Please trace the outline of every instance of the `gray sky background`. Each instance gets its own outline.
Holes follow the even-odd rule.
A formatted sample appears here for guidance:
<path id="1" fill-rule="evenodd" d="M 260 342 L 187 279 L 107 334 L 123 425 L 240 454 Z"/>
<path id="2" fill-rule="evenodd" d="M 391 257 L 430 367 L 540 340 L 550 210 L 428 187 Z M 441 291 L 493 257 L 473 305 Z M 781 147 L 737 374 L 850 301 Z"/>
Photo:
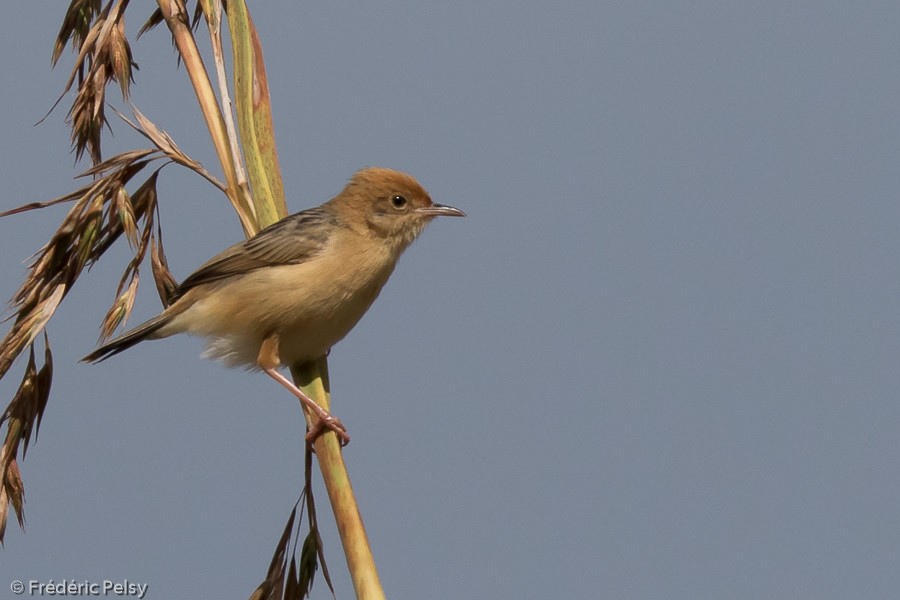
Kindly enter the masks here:
<path id="1" fill-rule="evenodd" d="M 345 453 L 387 594 L 392 598 L 816 598 L 895 598 L 900 585 L 900 368 L 900 202 L 900 59 L 900 9 L 896 2 L 463 2 L 257 2 L 250 5 L 264 44 L 290 210 L 324 202 L 362 165 L 390 166 L 414 173 L 438 201 L 465 209 L 469 218 L 436 222 L 408 252 L 375 307 L 330 358 L 335 410 L 354 436 Z M 198 360 L 203 343 L 187 336 L 142 345 L 97 367 L 76 362 L 91 349 L 129 252 L 120 246 L 83 278 L 49 325 L 56 366 L 53 392 L 38 439 L 22 465 L 27 495 L 27 533 L 11 525 L 0 565 L 0 599 L 13 579 L 147 582 L 149 599 L 246 598 L 261 580 L 302 481 L 302 421 L 297 402 L 265 377 Z M 71 54 L 50 72 L 49 57 L 66 3 L 18 2 L 6 5 L 0 38 L 2 209 L 68 192 L 75 172 L 63 120 L 70 98 L 42 125 L 34 128 L 63 86 Z M 180 279 L 242 234 L 225 199 L 195 176 L 168 167 L 161 178 L 162 216 L 170 265 Z M 168 33 L 160 28 L 136 42 L 135 103 L 207 167 L 219 172 L 183 71 L 176 69 Z M 23 262 L 57 228 L 62 209 L 0 219 L 0 297 L 9 298 L 24 276 Z M 339 599 L 353 596 L 324 492 L 319 489 L 320 516 Z M 132 325 L 160 308 L 147 270 Z M 145 144 L 116 121 L 107 153 Z M 0 384 L 3 406 L 20 383 L 21 363 Z M 153 4 L 132 3 L 128 30 L 134 33 Z M 330 597 L 320 578 L 313 597 Z"/>

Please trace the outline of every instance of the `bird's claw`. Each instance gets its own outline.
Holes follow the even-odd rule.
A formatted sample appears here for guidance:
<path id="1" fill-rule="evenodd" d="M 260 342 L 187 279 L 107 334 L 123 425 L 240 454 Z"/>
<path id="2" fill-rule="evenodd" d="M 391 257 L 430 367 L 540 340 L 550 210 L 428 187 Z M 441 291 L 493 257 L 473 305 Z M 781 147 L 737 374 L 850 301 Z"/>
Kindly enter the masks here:
<path id="1" fill-rule="evenodd" d="M 350 437 L 345 426 L 343 424 L 340 419 L 330 414 L 317 420 L 315 424 L 310 428 L 306 436 L 306 440 L 311 444 L 315 442 L 318 437 L 330 430 L 336 434 L 342 447 L 346 446 L 350 441 Z"/>

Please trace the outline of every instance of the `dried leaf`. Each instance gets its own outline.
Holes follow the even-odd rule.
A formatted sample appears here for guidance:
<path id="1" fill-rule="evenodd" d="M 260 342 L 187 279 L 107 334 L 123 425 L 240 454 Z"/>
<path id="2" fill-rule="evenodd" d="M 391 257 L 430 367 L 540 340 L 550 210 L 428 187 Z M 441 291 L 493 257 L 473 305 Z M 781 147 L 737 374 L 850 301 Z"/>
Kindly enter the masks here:
<path id="1" fill-rule="evenodd" d="M 37 394 L 34 418 L 35 422 L 34 427 L 34 436 L 36 441 L 38 435 L 43 416 L 49 397 L 51 389 L 53 370 L 53 358 L 48 336 L 44 329 L 44 344 L 45 348 L 44 361 L 44 365 L 38 373 L 36 380 Z M 23 458 L 27 452 L 30 439 L 30 429 L 29 434 L 24 441 Z"/>
<path id="2" fill-rule="evenodd" d="M 161 9 L 157 7 L 151 14 L 139 31 L 137 37 L 140 38 L 143 34 L 148 32 L 160 24 L 164 22 L 164 17 Z M 202 3 L 198 2 L 193 14 L 191 22 L 191 29 L 195 31 L 199 24 L 203 14 L 202 7 Z M 180 56 L 179 58 L 179 65 L 180 63 Z"/>
<path id="3" fill-rule="evenodd" d="M 109 338 L 117 327 L 126 322 L 132 310 L 136 296 L 139 280 L 138 271 L 134 271 L 127 287 L 124 291 L 119 294 L 105 317 L 101 326 L 100 341 L 104 341 Z"/>
<path id="4" fill-rule="evenodd" d="M 30 349 L 29 358 L 21 383 L 8 407 L 0 417 L 0 423 L 10 420 L 26 421 L 33 405 L 32 399 L 34 394 L 35 383 L 37 371 L 33 345 Z M 17 441 L 27 436 L 20 424 L 20 428 L 17 432 L 9 431 L 5 445 L 10 442 L 10 435 Z M 3 454 L 11 458 L 15 454 Z"/>
<path id="5" fill-rule="evenodd" d="M 302 600 L 304 596 L 303 585 L 299 580 L 295 561 L 291 560 L 288 568 L 288 572 L 285 578 L 283 600 Z"/>
<path id="6" fill-rule="evenodd" d="M 128 167 L 135 167 L 138 171 L 150 161 L 141 161 L 141 160 L 158 152 L 157 149 L 144 148 L 123 152 L 101 162 L 93 166 L 77 176 L 79 178 L 96 176 L 111 171 L 123 171 Z M 127 178 L 123 177 L 123 183 L 128 181 L 129 177 Z"/>
<path id="7" fill-rule="evenodd" d="M 151 239 L 151 251 L 150 255 L 152 272 L 158 293 L 162 303 L 165 307 L 169 306 L 178 286 L 179 285 L 169 269 L 162 242 L 162 234 L 161 229 L 158 229 L 156 234 Z"/>
<path id="8" fill-rule="evenodd" d="M 39 287 L 25 298 L 34 301 L 22 307 L 14 325 L 0 344 L 0 378 L 4 375 L 12 363 L 43 329 L 64 296 L 66 291 L 66 286 L 60 282 L 55 285 L 38 285 Z M 0 416 L 0 424 L 5 419 Z"/>
<path id="9" fill-rule="evenodd" d="M 99 163 L 102 159 L 100 149 L 100 136 L 103 126 L 107 124 L 104 108 L 105 104 L 105 87 L 107 79 L 106 66 L 95 62 L 95 66 L 89 74 L 88 79 L 79 86 L 75 99 L 67 117 L 72 130 L 71 137 L 72 145 L 76 155 L 76 160 L 80 160 L 84 152 L 88 152 L 93 164 Z"/>
<path id="10" fill-rule="evenodd" d="M 72 3 L 56 41 L 53 56 L 54 64 L 70 38 L 79 51 L 62 92 L 48 113 L 52 112 L 78 79 L 78 86 L 75 99 L 66 117 L 72 129 L 72 143 L 78 161 L 86 151 L 94 164 L 101 161 L 100 136 L 103 126 L 107 124 L 104 113 L 106 86 L 114 79 L 119 82 L 123 97 L 127 99 L 129 86 L 132 81 L 132 69 L 138 68 L 133 60 L 130 47 L 124 34 L 124 13 L 129 0 L 110 1 L 100 10 L 100 4 Z"/>
<path id="11" fill-rule="evenodd" d="M 132 107 L 138 124 L 136 124 L 116 110 L 118 116 L 138 132 L 156 145 L 158 149 L 175 162 L 193 170 L 223 191 L 227 191 L 225 185 L 212 175 L 199 163 L 184 153 L 170 136 L 141 113 L 136 107 Z"/>
<path id="12" fill-rule="evenodd" d="M 4 212 L 0 213 L 0 218 L 32 210 L 44 208 L 64 202 L 71 201 L 81 195 L 80 190 L 75 192 L 62 196 L 52 200 L 41 202 L 33 202 L 9 210 Z"/>
<path id="13" fill-rule="evenodd" d="M 24 529 L 24 486 L 17 463 L 12 457 L 4 468 L 0 463 L 0 546 L 4 542 L 9 506 L 12 505 L 20 527 Z"/>
<path id="14" fill-rule="evenodd" d="M 305 451 L 304 472 L 305 481 L 304 486 L 304 496 L 306 501 L 308 521 L 311 535 L 315 534 L 315 546 L 318 562 L 321 566 L 322 570 L 322 575 L 333 597 L 335 595 L 335 591 L 324 552 L 324 546 L 318 525 L 314 494 L 312 490 L 312 446 L 308 444 Z M 301 552 L 301 566 L 303 563 L 303 553 L 306 549 L 304 544 L 304 548 Z M 310 588 L 311 590 L 312 581 L 310 577 Z M 315 569 L 315 565 L 313 565 L 313 572 Z"/>
<path id="15" fill-rule="evenodd" d="M 130 246 L 134 249 L 138 247 L 138 236 L 135 216 L 133 208 L 132 201 L 124 187 L 120 185 L 113 196 L 114 210 L 110 213 L 115 215 L 121 225 Z"/>
<path id="16" fill-rule="evenodd" d="M 122 189 L 133 176 L 153 160 L 162 156 L 158 151 L 145 149 L 123 153 L 95 166 L 92 171 L 95 180 L 77 191 L 47 202 L 27 205 L 11 212 L 18 212 L 66 201 L 74 201 L 72 206 L 53 236 L 34 257 L 25 280 L 13 296 L 12 304 L 16 312 L 14 325 L 0 343 L 0 378 L 5 374 L 13 362 L 43 328 L 58 304 L 77 279 L 85 267 L 98 259 L 125 230 L 125 225 L 118 217 L 112 218 L 118 212 L 127 215 L 127 207 L 123 204 Z M 152 218 L 156 205 L 155 183 L 158 170 L 132 196 L 130 203 L 135 222 L 146 218 L 143 234 L 137 243 L 136 263 L 141 260 L 150 244 Z"/>
<path id="17" fill-rule="evenodd" d="M 136 37 L 140 38 L 144 33 L 148 32 L 164 21 L 163 15 L 161 10 L 158 6 L 151 14 L 150 16 L 140 29 Z"/>
<path id="18" fill-rule="evenodd" d="M 7 519 L 8 515 L 9 501 L 5 486 L 0 484 L 0 545 L 3 545 L 6 528 Z"/>
<path id="19" fill-rule="evenodd" d="M 17 461 L 13 458 L 6 467 L 4 483 L 4 487 L 7 492 L 10 504 L 11 504 L 16 515 L 19 526 L 24 529 L 24 486 L 18 466 Z"/>
<path id="20" fill-rule="evenodd" d="M 307 535 L 301 549 L 299 576 L 297 584 L 300 595 L 290 596 L 290 598 L 301 598 L 305 595 L 308 596 L 311 591 L 318 564 L 317 558 L 319 553 L 318 542 L 318 532 L 312 529 Z"/>
<path id="21" fill-rule="evenodd" d="M 137 108 L 133 108 L 134 115 L 140 126 L 139 130 L 147 137 L 162 151 L 171 158 L 176 161 L 192 168 L 200 165 L 183 153 L 168 133 L 158 127 L 141 113 Z"/>
<path id="22" fill-rule="evenodd" d="M 101 6 L 101 0 L 72 0 L 68 8 L 61 27 L 56 39 L 50 63 L 55 66 L 63 50 L 71 38 L 74 47 L 82 47 L 88 35 L 94 16 L 100 12 Z"/>
<path id="23" fill-rule="evenodd" d="M 201 0 L 197 2 L 193 15 L 192 14 L 191 29 L 195 32 L 199 26 L 201 19 L 204 15 L 204 6 L 205 2 Z M 228 4 L 223 0 L 222 5 Z"/>
<path id="24" fill-rule="evenodd" d="M 80 272 L 87 263 L 94 255 L 94 244 L 99 236 L 102 226 L 102 213 L 105 200 L 103 196 L 97 195 L 92 198 L 88 208 L 82 216 L 75 255 L 75 261 L 74 270 Z"/>
<path id="25" fill-rule="evenodd" d="M 11 425 L 4 443 L 2 455 L 14 460 L 19 441 L 23 442 L 23 457 L 29 446 L 33 432 L 36 437 L 49 396 L 52 377 L 52 355 L 46 333 L 45 336 L 45 363 L 39 371 L 37 370 L 33 344 L 30 348 L 29 358 L 22 381 L 14 397 L 0 417 L 0 424 L 7 421 L 11 422 L 15 421 L 15 428 Z M 0 470 L 4 466 L 0 462 Z"/>
<path id="26" fill-rule="evenodd" d="M 42 332 L 62 300 L 66 292 L 66 286 L 61 284 L 52 287 L 52 291 L 35 307 L 27 321 L 28 329 L 25 341 L 25 345 L 30 345 L 34 341 L 38 334 Z"/>
<path id="27" fill-rule="evenodd" d="M 124 17 L 119 19 L 117 25 L 110 33 L 109 50 L 109 58 L 112 68 L 112 74 L 119 84 L 123 99 L 127 101 L 129 97 L 129 89 L 130 85 L 133 81 L 133 76 L 132 67 L 137 68 L 137 64 L 134 62 L 130 46 L 125 35 L 124 24 Z"/>
<path id="28" fill-rule="evenodd" d="M 250 597 L 250 600 L 282 600 L 284 575 L 287 558 L 287 550 L 293 528 L 297 510 L 296 504 L 291 513 L 282 535 L 275 549 L 266 577 Z"/>
<path id="29" fill-rule="evenodd" d="M 144 181 L 138 189 L 133 194 L 131 200 L 136 218 L 152 218 L 153 213 L 157 210 L 157 201 L 158 197 L 156 185 L 158 179 L 159 169 L 157 169 L 148 179 Z"/>

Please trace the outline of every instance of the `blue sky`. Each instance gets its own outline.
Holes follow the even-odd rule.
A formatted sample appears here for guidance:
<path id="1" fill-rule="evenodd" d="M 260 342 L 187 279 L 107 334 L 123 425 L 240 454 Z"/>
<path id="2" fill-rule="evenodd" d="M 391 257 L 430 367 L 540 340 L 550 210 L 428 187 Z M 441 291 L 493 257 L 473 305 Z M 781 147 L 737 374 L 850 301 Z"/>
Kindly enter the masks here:
<path id="1" fill-rule="evenodd" d="M 407 253 L 373 309 L 330 356 L 334 408 L 354 437 L 345 454 L 386 591 L 392 598 L 892 598 L 899 586 L 898 564 L 900 324 L 898 269 L 900 107 L 900 8 L 890 2 L 573 2 L 267 3 L 250 5 L 265 49 L 286 190 L 292 212 L 326 201 L 362 165 L 409 170 L 442 202 L 465 209 L 468 219 L 434 223 Z M 54 388 L 38 440 L 23 463 L 28 531 L 8 530 L 0 578 L 45 580 L 125 580 L 148 583 L 148 599 L 247 597 L 259 583 L 302 482 L 302 421 L 296 402 L 266 377 L 201 361 L 202 342 L 186 337 L 144 344 L 96 367 L 77 363 L 91 348 L 129 253 L 117 247 L 80 282 L 48 327 L 55 354 Z M 63 86 L 70 54 L 51 72 L 48 59 L 64 8 L 14 2 L 2 25 L 2 209 L 63 194 L 76 184 L 62 108 L 34 128 Z M 170 266 L 179 279 L 242 235 L 237 220 L 222 196 L 195 176 L 168 167 L 160 180 L 161 211 Z M 132 99 L 191 155 L 215 171 L 215 158 L 165 31 L 159 29 L 133 43 L 139 65 Z M 52 234 L 64 212 L 55 209 L 0 220 L 0 295 L 10 297 L 24 275 L 23 262 Z M 320 518 L 339 599 L 353 596 L 324 495 L 319 489 Z M 156 292 L 147 284 L 139 295 L 132 324 L 159 311 Z M 144 144 L 116 121 L 107 153 Z M 21 365 L 0 382 L 4 404 L 17 387 Z M 143 7 L 132 3 L 128 31 L 136 33 Z M 320 579 L 312 597 L 329 597 Z"/>

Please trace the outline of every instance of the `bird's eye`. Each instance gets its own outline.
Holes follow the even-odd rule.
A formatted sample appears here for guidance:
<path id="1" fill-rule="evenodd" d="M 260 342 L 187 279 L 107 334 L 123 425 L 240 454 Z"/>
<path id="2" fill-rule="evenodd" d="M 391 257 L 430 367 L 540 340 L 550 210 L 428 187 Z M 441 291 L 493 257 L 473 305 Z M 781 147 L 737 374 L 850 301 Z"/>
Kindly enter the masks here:
<path id="1" fill-rule="evenodd" d="M 407 200 L 404 196 L 398 195 L 394 195 L 391 199 L 391 203 L 394 208 L 400 209 L 404 208 L 407 204 Z"/>

